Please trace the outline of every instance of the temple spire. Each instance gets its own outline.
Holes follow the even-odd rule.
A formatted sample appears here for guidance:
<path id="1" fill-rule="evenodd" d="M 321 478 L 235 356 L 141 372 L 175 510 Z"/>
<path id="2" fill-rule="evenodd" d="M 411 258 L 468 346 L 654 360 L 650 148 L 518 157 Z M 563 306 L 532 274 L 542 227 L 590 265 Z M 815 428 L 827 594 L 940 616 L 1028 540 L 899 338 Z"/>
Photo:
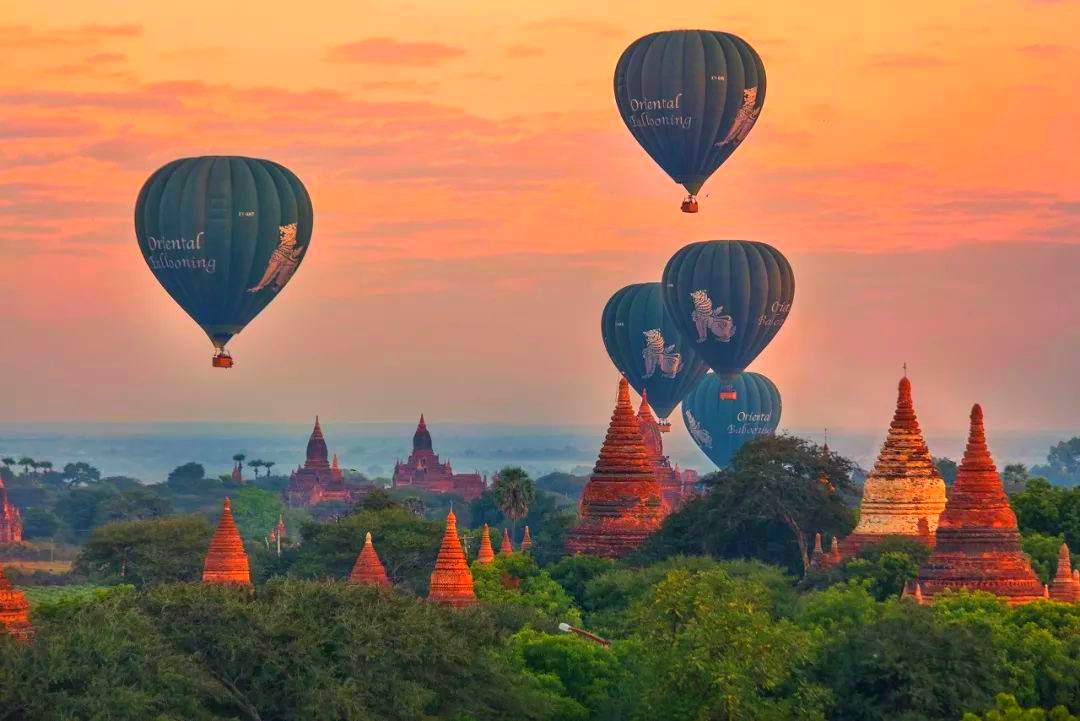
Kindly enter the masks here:
<path id="1" fill-rule="evenodd" d="M 885 440 L 873 468 L 864 485 L 859 522 L 844 544 L 845 553 L 855 555 L 864 547 L 878 542 L 887 536 L 904 536 L 918 540 L 932 547 L 939 516 L 945 507 L 946 497 L 944 481 L 937 470 L 922 434 L 913 405 L 911 381 L 905 375 L 898 383 L 896 409 Z"/>
<path id="2" fill-rule="evenodd" d="M 504 526 L 499 555 L 509 555 L 513 554 L 513 545 L 508 531 Z"/>
<path id="3" fill-rule="evenodd" d="M 575 554 L 583 553 L 611 557 L 623 556 L 640 546 L 646 537 L 658 529 L 664 512 L 660 488 L 653 459 L 643 440 L 640 422 L 636 416 L 630 400 L 629 385 L 625 377 L 620 377 L 615 408 L 593 473 L 583 492 L 580 504 L 580 523 L 571 533 L 566 545 L 568 552 Z"/>
<path id="4" fill-rule="evenodd" d="M 480 547 L 478 552 L 477 561 L 482 564 L 489 564 L 493 562 L 495 556 L 493 548 L 491 543 L 489 526 L 485 523 L 482 530 Z"/>
<path id="5" fill-rule="evenodd" d="M 430 581 L 428 600 L 453 606 L 468 606 L 477 603 L 473 586 L 473 579 L 457 534 L 456 517 L 451 509 L 448 515 L 443 539 Z"/>
<path id="6" fill-rule="evenodd" d="M 348 579 L 349 584 L 362 584 L 389 587 L 391 584 L 386 574 L 385 569 L 373 545 L 371 533 L 367 531 L 364 543 Z"/>
<path id="7" fill-rule="evenodd" d="M 965 588 L 993 593 L 1013 605 L 1035 601 L 1043 596 L 1043 590 L 1020 546 L 1020 538 L 1015 514 L 1009 505 L 1001 480 L 987 446 L 982 407 L 976 403 L 971 410 L 968 442 L 947 505 L 939 520 L 936 545 L 929 559 L 918 574 L 926 595 L 930 599 L 946 590 Z"/>
<path id="8" fill-rule="evenodd" d="M 531 538 L 529 526 L 527 524 L 524 529 L 524 535 L 520 547 L 520 551 L 525 554 L 531 553 L 533 543 Z"/>
<path id="9" fill-rule="evenodd" d="M 204 562 L 203 583 L 251 585 L 249 561 L 231 511 L 231 501 L 227 496 L 223 502 L 222 514 Z"/>
<path id="10" fill-rule="evenodd" d="M 1049 597 L 1056 601 L 1070 603 L 1080 600 L 1080 584 L 1075 577 L 1071 567 L 1070 551 L 1066 543 L 1062 543 L 1059 549 L 1058 563 L 1055 575 L 1049 586 Z"/>

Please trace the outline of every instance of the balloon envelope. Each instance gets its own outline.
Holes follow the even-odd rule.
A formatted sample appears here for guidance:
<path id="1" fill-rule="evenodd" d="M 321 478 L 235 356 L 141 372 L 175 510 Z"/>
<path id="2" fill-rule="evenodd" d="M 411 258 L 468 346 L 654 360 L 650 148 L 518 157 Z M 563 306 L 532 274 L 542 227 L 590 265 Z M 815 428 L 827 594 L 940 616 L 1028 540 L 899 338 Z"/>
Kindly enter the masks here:
<path id="1" fill-rule="evenodd" d="M 660 283 L 643 283 L 626 286 L 615 293 L 604 307 L 601 322 L 601 330 L 604 343 L 611 360 L 639 394 L 646 393 L 650 404 L 661 419 L 666 418 L 709 369 L 704 362 L 681 337 L 673 320 L 664 307 Z"/>
<path id="2" fill-rule="evenodd" d="M 310 197 L 300 180 L 289 169 L 268 160 L 222 156 L 179 159 L 167 164 L 150 176 L 139 193 L 135 210 L 135 229 L 141 251 L 151 271 L 174 300 L 196 321 L 218 349 L 245 327 L 286 285 L 306 255 L 312 232 L 313 214 Z"/>
<path id="3" fill-rule="evenodd" d="M 691 194 L 696 194 L 709 176 L 730 156 L 751 130 L 763 108 L 766 86 L 765 71 L 760 57 L 748 43 L 733 34 L 702 30 L 678 30 L 648 34 L 630 45 L 618 60 L 614 76 L 614 90 L 617 107 L 630 132 L 656 163 Z"/>
<path id="4" fill-rule="evenodd" d="M 794 295 L 794 275 L 789 263 L 779 251 L 764 243 L 752 241 L 706 241 L 691 244 L 679 250 L 666 264 L 662 281 L 665 305 L 683 337 L 716 373 L 726 378 L 744 370 L 770 342 L 787 318 Z"/>
<path id="5" fill-rule="evenodd" d="M 726 466 L 741 446 L 755 437 L 774 434 L 779 424 L 782 407 L 779 391 L 773 382 L 761 374 L 746 372 L 735 376 L 730 382 L 737 391 L 737 400 L 721 400 L 720 391 L 726 382 L 710 372 L 683 401 L 682 409 L 683 419 L 689 433 L 700 449 L 720 468 Z"/>

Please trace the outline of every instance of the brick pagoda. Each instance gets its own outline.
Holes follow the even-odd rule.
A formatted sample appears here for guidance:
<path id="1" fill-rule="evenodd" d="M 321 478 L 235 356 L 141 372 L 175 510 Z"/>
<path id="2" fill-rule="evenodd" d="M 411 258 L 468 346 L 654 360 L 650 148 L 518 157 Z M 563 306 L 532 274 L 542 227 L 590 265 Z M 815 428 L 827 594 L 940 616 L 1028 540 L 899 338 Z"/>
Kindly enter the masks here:
<path id="1" fill-rule="evenodd" d="M 456 528 L 456 517 L 452 510 L 448 514 L 445 532 L 430 581 L 428 599 L 443 604 L 457 607 L 475 605 L 477 601 L 474 591 L 473 580 Z"/>
<path id="2" fill-rule="evenodd" d="M 477 558 L 477 561 L 482 564 L 489 564 L 494 561 L 495 555 L 491 542 L 489 525 L 485 523 L 482 530 L 481 541 Z"/>
<path id="3" fill-rule="evenodd" d="M 214 534 L 204 562 L 203 583 L 214 584 L 222 584 L 251 585 L 249 563 L 247 555 L 231 511 L 231 503 L 229 498 L 225 498 L 219 524 Z"/>
<path id="4" fill-rule="evenodd" d="M 620 378 L 616 406 L 594 470 L 582 493 L 579 524 L 571 533 L 567 542 L 567 552 L 574 554 L 588 554 L 607 557 L 620 557 L 637 548 L 647 537 L 658 529 L 664 514 L 661 487 L 657 480 L 652 459 L 642 437 L 640 425 L 630 401 L 629 388 L 626 378 Z"/>
<path id="5" fill-rule="evenodd" d="M 654 415 L 647 397 L 647 392 L 642 392 L 638 414 L 638 418 L 644 443 L 655 468 L 657 480 L 660 483 L 665 513 L 671 513 L 678 509 L 690 495 L 694 484 L 697 480 L 697 473 L 693 471 L 684 471 L 672 466 L 669 458 L 664 453 L 661 427 Z"/>
<path id="6" fill-rule="evenodd" d="M 20 510 L 9 500 L 2 478 L 0 478 L 0 544 L 21 543 L 23 536 L 22 523 Z"/>
<path id="7" fill-rule="evenodd" d="M 366 532 L 365 541 L 348 579 L 349 584 L 362 584 L 389 587 L 391 584 L 387 576 L 383 565 L 373 546 L 371 532 Z"/>
<path id="8" fill-rule="evenodd" d="M 1049 595 L 1051 599 L 1059 602 L 1070 603 L 1080 601 L 1080 583 L 1074 575 L 1071 566 L 1070 550 L 1064 542 L 1059 549 L 1058 563 L 1055 576 L 1049 586 Z"/>
<path id="9" fill-rule="evenodd" d="M 8 633 L 20 640 L 28 640 L 32 633 L 32 627 L 29 620 L 29 604 L 23 592 L 13 587 L 10 581 L 4 575 L 0 566 L 0 626 Z"/>
<path id="10" fill-rule="evenodd" d="M 951 494 L 937 526 L 936 545 L 929 559 L 920 570 L 918 580 L 927 601 L 949 589 L 964 589 L 986 591 L 1001 597 L 1012 606 L 1038 600 L 1044 597 L 1044 590 L 1021 547 L 1016 517 L 1008 502 L 1002 483 L 986 443 L 982 407 L 976 403 L 971 412 L 969 440 Z"/>
<path id="11" fill-rule="evenodd" d="M 291 474 L 285 493 L 289 506 L 307 508 L 325 502 L 355 503 L 375 487 L 370 484 L 355 484 L 346 482 L 336 454 L 330 462 L 327 444 L 317 416 L 307 446 L 305 463 Z"/>
<path id="12" fill-rule="evenodd" d="M 945 483 L 935 466 L 922 434 L 913 406 L 910 381 L 905 375 L 899 382 L 897 406 L 886 438 L 873 469 L 865 482 L 860 510 L 860 519 L 854 531 L 844 541 L 844 554 L 855 555 L 861 549 L 888 536 L 904 536 L 918 540 L 933 548 L 939 517 L 946 505 Z"/>

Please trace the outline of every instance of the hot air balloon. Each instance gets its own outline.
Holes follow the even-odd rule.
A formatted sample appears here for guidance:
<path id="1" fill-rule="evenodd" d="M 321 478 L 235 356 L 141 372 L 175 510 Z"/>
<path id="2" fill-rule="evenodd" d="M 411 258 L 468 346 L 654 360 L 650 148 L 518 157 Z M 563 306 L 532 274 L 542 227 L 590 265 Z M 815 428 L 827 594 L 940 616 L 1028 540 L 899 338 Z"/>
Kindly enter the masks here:
<path id="1" fill-rule="evenodd" d="M 705 363 L 681 337 L 672 318 L 665 310 L 660 283 L 641 283 L 623 287 L 611 297 L 604 308 L 601 321 L 601 332 L 606 349 L 614 365 L 640 394 L 646 394 L 650 404 L 659 416 L 662 430 L 669 428 L 666 419 L 683 398 L 709 370 Z"/>
<path id="2" fill-rule="evenodd" d="M 141 251 L 153 274 L 173 299 L 199 324 L 216 349 L 212 366 L 228 368 L 234 363 L 224 346 L 276 297 L 294 274 L 306 254 L 313 228 L 313 212 L 310 198 L 302 182 L 289 170 L 272 161 L 239 157 L 211 156 L 174 160 L 153 173 L 140 190 L 135 209 L 135 229 Z"/>
<path id="3" fill-rule="evenodd" d="M 623 53 L 617 63 L 614 78 L 614 90 L 617 107 L 631 134 L 660 167 L 689 193 L 682 205 L 683 212 L 698 212 L 696 195 L 707 180 L 743 141 L 757 120 L 765 100 L 766 81 L 764 67 L 759 56 L 747 42 L 732 34 L 705 30 L 677 30 L 649 34 L 635 41 Z"/>
<path id="4" fill-rule="evenodd" d="M 787 318 L 794 295 L 794 276 L 789 263 L 779 251 L 767 244 L 753 241 L 703 241 L 686 246 L 674 254 L 664 269 L 662 282 L 665 305 L 683 338 L 723 381 L 728 381 L 747 367 L 774 337 Z M 723 389 L 726 399 L 733 400 L 738 390 L 725 382 Z"/>
<path id="5" fill-rule="evenodd" d="M 773 382 L 761 374 L 748 372 L 739 374 L 728 382 L 722 381 L 715 373 L 708 373 L 697 386 L 683 401 L 682 414 L 687 430 L 700 449 L 720 468 L 726 466 L 741 446 L 756 436 L 773 434 L 778 426 L 782 407 L 779 391 Z M 736 401 L 724 401 L 719 396 L 719 389 L 728 383 L 736 388 L 738 397 Z"/>

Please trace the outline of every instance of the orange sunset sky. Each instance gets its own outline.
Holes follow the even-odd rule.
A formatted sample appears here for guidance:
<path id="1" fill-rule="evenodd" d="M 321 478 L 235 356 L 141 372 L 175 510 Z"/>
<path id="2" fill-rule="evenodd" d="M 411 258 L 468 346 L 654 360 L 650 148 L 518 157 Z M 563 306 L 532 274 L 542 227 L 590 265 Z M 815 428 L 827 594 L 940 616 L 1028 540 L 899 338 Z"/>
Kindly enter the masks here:
<path id="1" fill-rule="evenodd" d="M 664 3 L 615 0 L 356 2 L 36 2 L 0 0 L 0 421 L 268 420 L 412 420 L 421 411 L 437 421 L 605 423 L 617 379 L 599 337 L 599 316 L 607 296 L 626 283 L 657 280 L 668 256 L 688 241 L 725 238 L 761 239 L 783 250 L 794 266 L 798 284 L 791 317 L 752 368 L 773 378 L 784 396 L 783 427 L 884 429 L 903 362 L 908 362 L 923 426 L 963 432 L 970 403 L 983 401 L 992 430 L 1065 429 L 1080 427 L 1080 314 L 1077 287 L 1080 270 L 1080 1 L 1020 0 Z M 171 158 L 205 153 L 268 157 L 289 166 L 310 189 L 316 228 L 306 262 L 283 294 L 230 345 L 238 366 L 228 373 L 210 368 L 210 343 L 153 279 L 137 248 L 132 224 L 133 201 L 146 176 Z M 680 26 L 736 32 L 760 51 L 769 77 L 765 109 L 749 138 L 704 188 L 700 215 L 679 214 L 680 191 L 636 145 L 613 107 L 612 70 L 622 48 L 644 33 Z"/>

